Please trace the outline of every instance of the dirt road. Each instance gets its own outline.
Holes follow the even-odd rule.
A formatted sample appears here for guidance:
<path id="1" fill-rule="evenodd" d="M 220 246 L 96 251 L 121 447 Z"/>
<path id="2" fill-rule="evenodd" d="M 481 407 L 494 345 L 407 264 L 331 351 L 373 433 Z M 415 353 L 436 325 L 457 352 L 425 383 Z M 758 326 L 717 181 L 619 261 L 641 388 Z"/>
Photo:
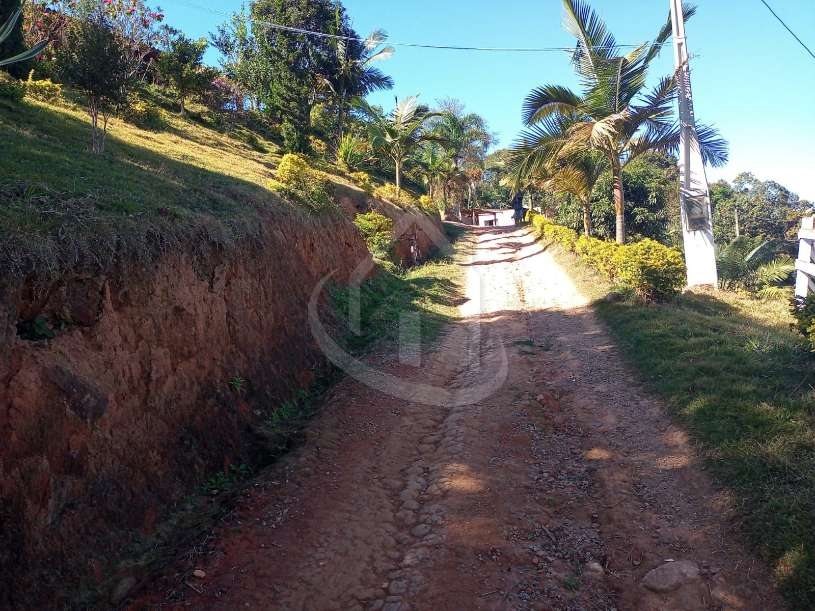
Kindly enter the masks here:
<path id="1" fill-rule="evenodd" d="M 392 397 L 349 379 L 336 386 L 302 447 L 272 467 L 217 533 L 210 552 L 177 571 L 204 570 L 204 578 L 187 577 L 182 601 L 165 607 L 208 609 L 382 609 L 387 611 L 505 609 L 781 609 L 766 568 L 743 551 L 735 535 L 728 496 L 713 489 L 681 430 L 671 424 L 659 402 L 648 395 L 621 362 L 616 350 L 566 273 L 525 230 L 475 234 L 472 257 L 466 265 L 468 302 L 462 306 L 463 322 L 450 326 L 419 368 L 384 359 L 376 364 L 396 376 L 464 393 L 492 375 L 503 349 L 508 359 L 508 377 L 488 396 L 471 405 L 431 406 Z M 149 601 L 159 604 L 165 597 L 159 583 Z"/>

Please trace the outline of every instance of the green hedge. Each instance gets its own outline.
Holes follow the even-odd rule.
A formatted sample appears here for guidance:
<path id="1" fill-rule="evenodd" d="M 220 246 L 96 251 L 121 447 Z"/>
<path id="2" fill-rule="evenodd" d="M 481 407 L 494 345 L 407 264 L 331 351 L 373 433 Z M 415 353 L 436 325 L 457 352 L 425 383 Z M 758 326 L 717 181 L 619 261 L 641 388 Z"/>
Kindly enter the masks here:
<path id="1" fill-rule="evenodd" d="M 587 236 L 578 236 L 574 230 L 556 224 L 542 215 L 530 212 L 529 219 L 537 236 L 548 241 L 558 243 L 567 250 L 575 253 L 587 263 L 609 279 L 625 287 L 633 290 L 641 297 L 647 300 L 657 300 L 664 299 L 680 291 L 685 283 L 685 265 L 681 252 L 650 239 L 623 245 Z"/>

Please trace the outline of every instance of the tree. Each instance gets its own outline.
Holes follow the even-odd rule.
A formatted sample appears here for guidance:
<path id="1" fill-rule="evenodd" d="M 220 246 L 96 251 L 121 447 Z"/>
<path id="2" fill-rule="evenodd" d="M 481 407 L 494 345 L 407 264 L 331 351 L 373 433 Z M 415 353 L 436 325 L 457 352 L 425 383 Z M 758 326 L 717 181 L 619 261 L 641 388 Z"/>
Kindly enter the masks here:
<path id="1" fill-rule="evenodd" d="M 337 60 L 337 70 L 325 77 L 324 81 L 334 95 L 337 112 L 337 143 L 341 142 L 344 134 L 345 120 L 349 105 L 354 98 L 362 98 L 374 91 L 392 89 L 394 84 L 392 79 L 372 64 L 389 58 L 394 52 L 393 47 L 382 45 L 388 36 L 381 30 L 375 30 L 363 41 L 358 40 L 355 32 L 346 24 L 338 23 L 337 28 L 346 38 L 333 39 Z"/>
<path id="2" fill-rule="evenodd" d="M 283 28 L 292 28 L 329 33 L 337 21 L 337 11 L 341 12 L 340 21 L 344 20 L 344 10 L 332 0 L 256 0 L 251 9 L 253 32 L 256 37 L 259 57 L 265 68 L 260 76 L 259 97 L 266 110 L 280 119 L 285 151 L 293 152 L 309 152 L 308 142 L 310 111 L 316 100 L 316 84 L 319 78 L 337 72 L 338 62 L 334 45 L 329 38 L 311 36 Z"/>
<path id="3" fill-rule="evenodd" d="M 578 40 L 571 60 L 582 84 L 582 92 L 578 94 L 565 86 L 547 85 L 534 89 L 524 101 L 523 118 L 528 129 L 522 134 L 517 147 L 537 149 L 540 156 L 550 158 L 587 150 L 598 150 L 606 157 L 612 173 L 616 222 L 616 240 L 621 243 L 625 241 L 625 206 L 622 170 L 625 165 L 643 153 L 650 151 L 677 152 L 681 128 L 674 117 L 673 108 L 678 89 L 673 75 L 664 77 L 650 93 L 645 91 L 648 69 L 671 33 L 670 18 L 663 26 L 651 43 L 645 43 L 624 55 L 603 21 L 583 0 L 564 0 L 566 29 Z M 697 130 L 704 162 L 721 166 L 727 159 L 727 145 L 713 128 L 699 124 Z M 686 19 L 694 14 L 695 8 L 687 8 L 683 11 Z"/>
<path id="4" fill-rule="evenodd" d="M 713 221 L 715 234 L 720 241 L 728 241 L 743 236 L 761 236 L 772 239 L 781 240 L 794 238 L 801 216 L 811 212 L 812 206 L 810 202 L 801 199 L 793 192 L 773 180 L 761 181 L 750 173 L 740 173 L 733 181 L 732 185 L 724 181 L 720 181 L 711 186 L 711 201 L 713 209 Z"/>
<path id="5" fill-rule="evenodd" d="M 112 24 L 104 10 L 98 7 L 73 21 L 66 34 L 66 43 L 59 51 L 58 58 L 59 76 L 62 81 L 80 90 L 85 94 L 92 127 L 91 151 L 100 155 L 104 150 L 109 114 L 126 99 L 133 77 L 133 73 L 122 40 L 112 29 Z M 102 120 L 101 128 L 99 124 L 100 116 Z"/>
<path id="6" fill-rule="evenodd" d="M 203 59 L 208 43 L 205 38 L 193 40 L 177 31 L 173 31 L 166 47 L 159 57 L 156 66 L 159 74 L 174 90 L 178 98 L 181 116 L 185 116 L 186 112 L 185 102 L 191 95 L 203 95 L 211 85 L 218 72 L 203 65 Z"/>
<path id="7" fill-rule="evenodd" d="M 456 170 L 452 159 L 444 148 L 439 143 L 431 141 L 424 144 L 418 152 L 416 159 L 425 184 L 428 188 L 428 193 L 431 198 L 435 198 L 441 189 L 442 195 L 442 200 L 446 208 L 447 202 L 447 187 L 452 175 Z"/>
<path id="8" fill-rule="evenodd" d="M 384 155 L 394 163 L 397 192 L 401 192 L 402 176 L 402 169 L 407 158 L 425 138 L 423 133 L 423 129 L 427 120 L 437 114 L 427 112 L 426 108 L 418 106 L 418 96 L 411 96 L 397 103 L 392 111 L 387 116 L 363 100 L 359 100 L 357 105 L 369 120 L 368 129 L 372 147 Z"/>
<path id="9" fill-rule="evenodd" d="M 428 138 L 440 143 L 447 152 L 452 162 L 452 167 L 447 183 L 461 187 L 459 195 L 455 202 L 456 208 L 455 214 L 460 217 L 460 205 L 465 193 L 471 203 L 477 195 L 476 186 L 482 175 L 487 151 L 494 140 L 483 117 L 475 113 L 467 113 L 462 103 L 452 98 L 440 102 L 436 117 L 432 121 L 428 131 Z"/>
<path id="10" fill-rule="evenodd" d="M 541 186 L 557 193 L 566 193 L 575 197 L 580 203 L 582 209 L 583 231 L 586 236 L 592 236 L 591 198 L 595 185 L 607 166 L 602 155 L 592 151 L 584 151 L 558 160 L 554 166 L 550 168 L 549 174 L 545 176 Z"/>
<path id="11" fill-rule="evenodd" d="M 252 107 L 259 108 L 258 95 L 263 80 L 264 64 L 258 52 L 257 42 L 252 32 L 250 17 L 242 6 L 240 11 L 233 14 L 230 20 L 218 27 L 216 34 L 209 34 L 213 45 L 221 54 L 221 67 L 225 76 L 239 87 L 245 96 L 248 96 Z M 242 100 L 239 107 L 236 103 L 236 111 L 244 111 L 244 105 Z"/>
<path id="12" fill-rule="evenodd" d="M 47 45 L 47 41 L 38 42 L 30 49 L 26 49 L 22 37 L 21 25 L 22 17 L 22 10 L 19 2 L 10 2 L 8 8 L 14 11 L 6 11 L 6 4 L 0 5 L 0 67 L 9 67 L 9 71 L 13 76 L 22 77 L 25 73 L 27 61 L 37 56 Z"/>

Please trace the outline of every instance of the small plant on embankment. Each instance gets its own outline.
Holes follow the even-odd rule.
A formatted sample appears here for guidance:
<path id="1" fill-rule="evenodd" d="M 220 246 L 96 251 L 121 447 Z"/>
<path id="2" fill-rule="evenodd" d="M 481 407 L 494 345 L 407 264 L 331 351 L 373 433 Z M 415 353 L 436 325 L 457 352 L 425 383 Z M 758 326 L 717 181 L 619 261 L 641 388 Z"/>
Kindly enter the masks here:
<path id="1" fill-rule="evenodd" d="M 318 171 L 311 168 L 306 158 L 302 155 L 294 153 L 287 153 L 282 158 L 277 170 L 276 177 L 284 186 L 287 193 L 292 197 L 300 201 L 316 212 L 328 210 L 336 207 L 328 180 Z"/>
<path id="2" fill-rule="evenodd" d="M 393 238 L 394 224 L 393 220 L 376 211 L 371 211 L 354 216 L 354 221 L 371 253 L 376 257 L 380 259 L 388 259 L 391 253 L 391 249 L 393 245 Z"/>

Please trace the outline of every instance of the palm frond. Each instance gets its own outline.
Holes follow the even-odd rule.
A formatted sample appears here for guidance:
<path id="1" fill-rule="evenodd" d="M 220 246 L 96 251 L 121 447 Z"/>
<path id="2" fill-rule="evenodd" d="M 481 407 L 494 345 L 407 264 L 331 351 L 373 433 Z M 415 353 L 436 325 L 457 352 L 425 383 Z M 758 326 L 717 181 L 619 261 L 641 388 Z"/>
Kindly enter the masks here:
<path id="1" fill-rule="evenodd" d="M 729 158 L 729 144 L 721 135 L 717 129 L 711 126 L 703 124 L 697 124 L 696 130 L 703 162 L 714 167 L 720 167 L 726 165 Z"/>
<path id="2" fill-rule="evenodd" d="M 556 114 L 566 115 L 578 112 L 582 102 L 582 98 L 567 87 L 555 85 L 545 85 L 534 89 L 526 98 L 523 105 L 522 117 L 525 125 L 529 126 L 536 122 L 540 121 L 551 115 Z"/>
<path id="3" fill-rule="evenodd" d="M 646 56 L 646 61 L 649 62 L 655 58 L 660 52 L 662 47 L 667 41 L 672 34 L 672 22 L 670 12 L 669 13 L 667 19 L 653 41 Z M 686 22 L 695 15 L 697 11 L 697 6 L 683 3 L 682 7 L 683 13 L 683 17 Z"/>
<path id="4" fill-rule="evenodd" d="M 573 64 L 584 79 L 592 80 L 596 75 L 597 61 L 614 57 L 617 51 L 617 45 L 616 40 L 604 22 L 585 0 L 562 0 L 565 9 L 564 28 L 578 40 L 573 57 Z"/>

